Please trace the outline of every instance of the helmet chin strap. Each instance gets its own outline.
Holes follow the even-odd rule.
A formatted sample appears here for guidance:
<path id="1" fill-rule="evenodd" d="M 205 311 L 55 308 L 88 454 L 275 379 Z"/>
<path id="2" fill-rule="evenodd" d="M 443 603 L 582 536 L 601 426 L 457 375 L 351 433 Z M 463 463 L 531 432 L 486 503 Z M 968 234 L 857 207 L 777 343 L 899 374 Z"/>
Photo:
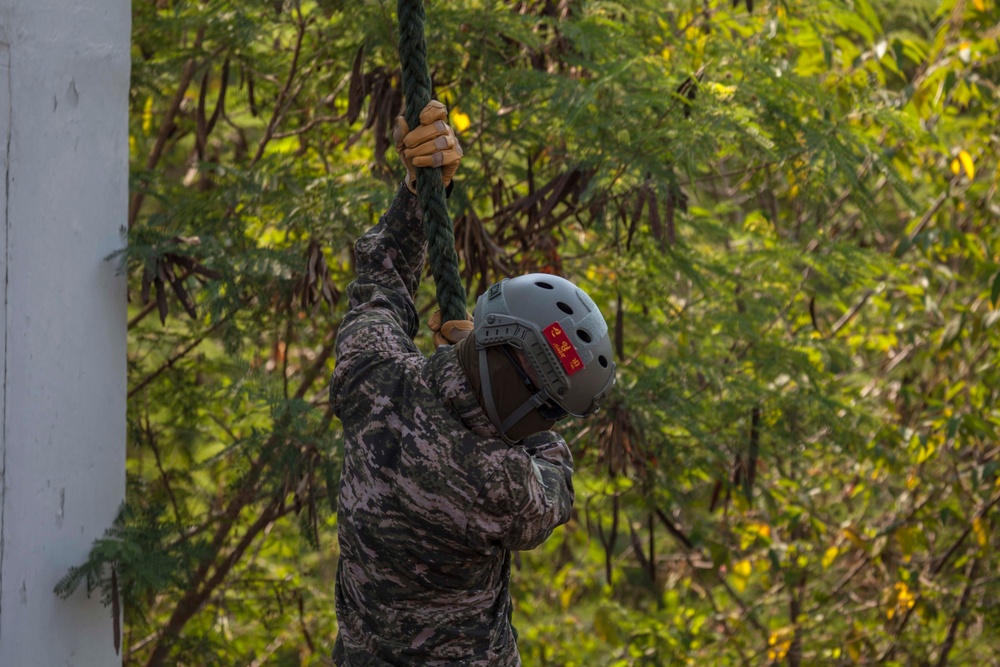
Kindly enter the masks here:
<path id="1" fill-rule="evenodd" d="M 532 411 L 545 403 L 547 396 L 542 392 L 537 392 L 530 397 L 501 422 L 494 400 L 490 373 L 488 366 L 486 348 L 479 348 L 479 367 L 483 396 L 487 415 L 490 421 L 498 431 L 502 439 L 509 444 L 515 444 L 520 441 L 510 439 L 506 433 Z"/>
<path id="2" fill-rule="evenodd" d="M 504 434 L 511 429 L 533 410 L 542 406 L 546 402 L 546 397 L 541 391 L 533 395 L 505 419 L 502 424 Z"/>

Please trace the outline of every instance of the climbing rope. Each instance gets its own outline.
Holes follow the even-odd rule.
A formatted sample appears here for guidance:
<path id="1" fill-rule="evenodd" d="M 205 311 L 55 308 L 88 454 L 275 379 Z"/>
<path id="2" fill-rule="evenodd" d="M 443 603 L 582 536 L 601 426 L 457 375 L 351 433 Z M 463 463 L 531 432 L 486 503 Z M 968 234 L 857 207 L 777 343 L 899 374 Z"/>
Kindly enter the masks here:
<path id="1" fill-rule="evenodd" d="M 465 290 L 460 278 L 452 223 L 446 203 L 445 191 L 440 168 L 417 168 L 417 192 L 421 203 L 426 234 L 428 240 L 431 271 L 435 281 L 437 301 L 445 321 L 467 319 Z M 406 105 L 404 116 L 410 128 L 418 128 L 420 112 L 431 99 L 431 82 L 427 62 L 427 50 L 424 32 L 425 17 L 424 0 L 398 0 L 397 10 L 400 32 L 398 48 L 402 69 L 402 79 Z"/>

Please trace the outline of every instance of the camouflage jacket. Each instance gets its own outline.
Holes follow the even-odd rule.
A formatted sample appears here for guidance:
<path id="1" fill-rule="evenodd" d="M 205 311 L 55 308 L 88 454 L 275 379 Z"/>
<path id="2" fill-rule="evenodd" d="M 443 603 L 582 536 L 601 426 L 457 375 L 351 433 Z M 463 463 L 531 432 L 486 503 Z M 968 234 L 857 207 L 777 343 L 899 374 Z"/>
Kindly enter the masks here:
<path id="1" fill-rule="evenodd" d="M 565 442 L 553 433 L 537 434 L 512 447 L 501 440 L 477 401 L 451 346 L 442 346 L 428 359 L 413 345 L 419 322 L 413 300 L 423 267 L 426 242 L 417 199 L 403 186 L 379 223 L 356 242 L 357 280 L 349 286 L 350 309 L 339 330 L 336 348 L 337 362 L 331 387 L 332 406 L 343 425 L 345 447 L 338 516 L 340 555 L 335 589 L 339 629 L 333 660 L 341 667 L 422 665 L 428 667 L 514 667 L 521 664 L 511 620 L 509 585 L 511 551 L 535 548 L 569 517 L 573 500 L 571 455 Z"/>

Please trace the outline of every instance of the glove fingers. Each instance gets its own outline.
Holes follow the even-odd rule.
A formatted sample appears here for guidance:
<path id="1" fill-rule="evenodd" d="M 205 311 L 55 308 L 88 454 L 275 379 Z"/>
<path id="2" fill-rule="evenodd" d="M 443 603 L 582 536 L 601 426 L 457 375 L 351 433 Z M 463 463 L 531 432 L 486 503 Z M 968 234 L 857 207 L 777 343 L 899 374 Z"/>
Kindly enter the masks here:
<path id="1" fill-rule="evenodd" d="M 447 120 L 447 110 L 444 104 L 436 100 L 431 100 L 424 108 L 421 112 L 419 118 L 421 125 L 428 125 L 436 121 L 443 121 Z"/>
<path id="2" fill-rule="evenodd" d="M 449 134 L 444 134 L 433 139 L 412 147 L 405 150 L 406 156 L 411 159 L 420 156 L 425 156 L 450 149 L 454 148 L 456 143 L 453 137 Z"/>
<path id="3" fill-rule="evenodd" d="M 449 127 L 446 122 L 440 120 L 428 125 L 422 125 L 409 132 L 403 139 L 405 146 L 409 149 L 444 135 L 449 134 Z"/>
<path id="4" fill-rule="evenodd" d="M 457 161 L 451 164 L 443 165 L 441 169 L 442 181 L 445 185 L 449 184 L 452 180 L 459 167 L 459 163 Z"/>
<path id="5" fill-rule="evenodd" d="M 440 310 L 436 310 L 433 314 L 429 319 L 428 323 L 428 327 L 432 332 L 437 333 L 440 331 L 442 322 L 442 314 Z"/>
<path id="6" fill-rule="evenodd" d="M 474 325 L 472 314 L 466 311 L 467 320 L 452 320 L 442 323 L 442 314 L 440 310 L 436 310 L 433 315 L 429 318 L 428 326 L 433 333 L 432 339 L 437 346 L 455 344 L 469 335 L 474 329 Z"/>
<path id="7" fill-rule="evenodd" d="M 457 166 L 462 157 L 461 153 L 453 149 L 439 151 L 429 155 L 413 157 L 412 163 L 417 167 L 442 167 L 446 165 L 453 165 Z"/>
<path id="8" fill-rule="evenodd" d="M 407 169 L 407 186 L 412 191 L 416 167 L 441 167 L 444 184 L 450 183 L 458 168 L 458 164 L 464 153 L 453 131 L 447 122 L 448 115 L 446 106 L 437 100 L 431 100 L 420 113 L 420 126 L 410 130 L 407 122 L 402 116 L 395 118 L 393 128 L 393 139 Z"/>
<path id="9" fill-rule="evenodd" d="M 474 324 L 466 320 L 453 320 L 443 324 L 439 334 L 451 343 L 456 343 L 470 335 L 474 328 Z"/>
<path id="10" fill-rule="evenodd" d="M 404 138 L 409 132 L 409 128 L 408 124 L 403 116 L 397 116 L 394 121 L 392 134 L 397 151 L 402 152 L 404 148 Z"/>
<path id="11" fill-rule="evenodd" d="M 473 332 L 473 323 L 465 321 L 452 321 L 444 324 L 439 332 L 434 333 L 433 338 L 435 345 L 450 345 L 455 344 L 467 337 Z"/>

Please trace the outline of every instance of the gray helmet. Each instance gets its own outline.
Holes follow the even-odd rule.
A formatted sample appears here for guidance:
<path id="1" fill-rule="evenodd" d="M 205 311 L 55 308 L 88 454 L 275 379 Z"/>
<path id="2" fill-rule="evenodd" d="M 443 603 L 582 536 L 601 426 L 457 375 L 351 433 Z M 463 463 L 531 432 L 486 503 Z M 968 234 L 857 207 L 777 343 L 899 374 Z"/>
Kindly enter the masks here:
<path id="1" fill-rule="evenodd" d="M 615 366 L 607 323 L 592 298 L 568 280 L 554 275 L 537 273 L 504 280 L 491 286 L 477 301 L 474 314 L 474 333 L 480 359 L 480 369 L 488 416 L 503 434 L 532 409 L 555 405 L 571 415 L 581 417 L 595 413 L 615 381 Z M 493 401 L 485 349 L 499 345 L 510 345 L 523 351 L 542 385 L 530 399 L 500 424 Z"/>

